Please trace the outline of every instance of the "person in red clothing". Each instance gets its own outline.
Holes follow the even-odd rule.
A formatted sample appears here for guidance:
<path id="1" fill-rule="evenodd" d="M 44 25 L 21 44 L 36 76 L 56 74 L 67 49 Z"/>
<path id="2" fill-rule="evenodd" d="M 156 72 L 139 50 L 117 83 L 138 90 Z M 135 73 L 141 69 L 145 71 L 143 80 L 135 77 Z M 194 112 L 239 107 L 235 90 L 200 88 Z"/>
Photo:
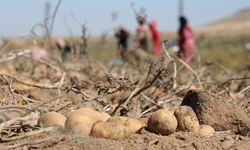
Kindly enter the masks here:
<path id="1" fill-rule="evenodd" d="M 149 24 L 149 26 L 151 33 L 153 41 L 154 51 L 154 52 L 156 55 L 160 55 L 161 53 L 161 37 L 160 32 L 159 34 L 157 27 L 158 29 L 157 25 L 157 21 L 156 20 L 152 20 Z"/>
<path id="2" fill-rule="evenodd" d="M 179 19 L 180 22 L 180 26 L 178 34 L 178 43 L 180 50 L 178 54 L 179 57 L 183 59 L 183 60 L 189 64 L 191 64 L 192 61 L 194 57 L 196 50 L 195 42 L 194 39 L 193 35 L 193 31 L 191 27 L 188 23 L 187 19 L 183 16 L 182 15 Z"/>

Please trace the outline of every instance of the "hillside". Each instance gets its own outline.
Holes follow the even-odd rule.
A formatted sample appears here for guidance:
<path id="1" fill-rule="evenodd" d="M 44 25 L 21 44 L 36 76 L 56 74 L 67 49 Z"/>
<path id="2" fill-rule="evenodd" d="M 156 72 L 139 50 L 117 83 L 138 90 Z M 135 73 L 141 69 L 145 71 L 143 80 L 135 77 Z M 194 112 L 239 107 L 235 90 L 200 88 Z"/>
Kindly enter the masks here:
<path id="1" fill-rule="evenodd" d="M 218 21 L 217 21 L 211 25 L 231 24 L 237 24 L 242 23 L 249 24 L 250 20 L 250 8 L 245 8 L 247 9 L 243 9 L 235 13 L 230 16 L 224 18 Z"/>
<path id="2" fill-rule="evenodd" d="M 235 35 L 236 34 L 249 34 L 250 32 L 250 30 L 246 30 L 250 28 L 250 8 L 245 8 L 227 17 L 223 18 L 219 20 L 209 24 L 201 27 L 196 30 L 199 31 L 208 31 L 213 33 L 224 32 Z M 228 32 L 229 31 L 231 32 Z"/>

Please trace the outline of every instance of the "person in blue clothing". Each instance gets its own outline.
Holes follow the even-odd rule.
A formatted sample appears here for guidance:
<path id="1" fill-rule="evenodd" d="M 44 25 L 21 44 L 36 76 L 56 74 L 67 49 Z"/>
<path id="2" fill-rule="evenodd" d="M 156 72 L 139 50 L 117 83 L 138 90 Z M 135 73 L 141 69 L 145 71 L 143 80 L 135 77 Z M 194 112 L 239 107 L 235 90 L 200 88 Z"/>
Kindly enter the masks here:
<path id="1" fill-rule="evenodd" d="M 70 55 L 74 53 L 72 53 L 73 50 L 69 45 L 65 43 L 64 39 L 61 37 L 57 37 L 55 40 L 56 47 L 59 49 L 62 54 L 62 59 L 63 61 L 67 60 L 70 56 Z"/>

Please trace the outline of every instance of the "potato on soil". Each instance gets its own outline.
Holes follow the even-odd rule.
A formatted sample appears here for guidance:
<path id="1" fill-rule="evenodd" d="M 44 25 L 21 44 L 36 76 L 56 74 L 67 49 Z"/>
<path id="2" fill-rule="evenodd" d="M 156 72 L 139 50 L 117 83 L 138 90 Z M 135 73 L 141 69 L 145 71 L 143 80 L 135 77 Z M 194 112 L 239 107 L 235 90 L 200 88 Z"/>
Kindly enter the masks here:
<path id="1" fill-rule="evenodd" d="M 101 112 L 101 113 L 97 111 L 96 111 L 93 109 L 89 107 L 83 107 L 75 111 L 75 113 L 79 113 L 84 116 L 88 116 L 95 119 L 99 121 L 107 121 L 110 116 L 110 115 L 104 112 Z"/>
<path id="2" fill-rule="evenodd" d="M 147 124 L 150 116 L 144 116 L 138 119 L 138 120 L 144 123 L 145 124 Z"/>
<path id="3" fill-rule="evenodd" d="M 171 112 L 166 109 L 162 109 L 155 112 L 155 113 L 151 115 L 148 121 L 147 129 L 152 132 L 163 135 L 167 135 L 171 134 L 175 132 L 177 127 L 177 121 L 175 117 L 172 112 Z"/>
<path id="4" fill-rule="evenodd" d="M 130 134 L 130 131 L 123 125 L 119 123 L 113 122 L 97 122 L 93 127 L 90 135 L 95 137 L 100 138 L 112 139 L 116 140 L 118 139 L 122 139 L 126 137 Z"/>
<path id="5" fill-rule="evenodd" d="M 108 122 L 111 122 L 118 123 L 122 124 L 127 127 L 130 132 L 133 133 L 138 133 L 142 128 L 146 127 L 146 124 L 141 121 L 135 119 L 122 116 L 114 116 L 110 118 L 109 117 Z"/>
<path id="6" fill-rule="evenodd" d="M 200 127 L 199 134 L 205 137 L 208 137 L 212 136 L 215 132 L 215 130 L 213 129 L 214 128 L 209 125 L 200 125 Z"/>
<path id="7" fill-rule="evenodd" d="M 107 113 L 105 112 L 101 112 L 100 114 L 103 121 L 107 121 L 111 116 Z"/>
<path id="8" fill-rule="evenodd" d="M 182 130 L 183 131 L 190 131 L 196 133 L 198 133 L 200 128 L 199 123 L 199 122 L 195 113 L 191 107 L 187 106 L 180 106 L 174 113 L 175 116 L 178 122 L 178 129 Z"/>
<path id="9" fill-rule="evenodd" d="M 107 119 L 107 117 L 105 117 L 98 112 L 92 109 L 93 108 L 83 107 L 71 113 L 67 118 L 65 124 L 65 131 L 67 132 L 71 132 L 77 134 L 85 135 L 89 135 L 91 131 L 93 124 L 100 121 L 106 121 Z"/>
<path id="10" fill-rule="evenodd" d="M 66 119 L 66 117 L 59 113 L 55 112 L 50 112 L 43 114 L 39 119 L 38 121 L 38 125 L 41 127 L 50 127 L 55 126 L 59 127 L 64 128 L 65 123 Z"/>

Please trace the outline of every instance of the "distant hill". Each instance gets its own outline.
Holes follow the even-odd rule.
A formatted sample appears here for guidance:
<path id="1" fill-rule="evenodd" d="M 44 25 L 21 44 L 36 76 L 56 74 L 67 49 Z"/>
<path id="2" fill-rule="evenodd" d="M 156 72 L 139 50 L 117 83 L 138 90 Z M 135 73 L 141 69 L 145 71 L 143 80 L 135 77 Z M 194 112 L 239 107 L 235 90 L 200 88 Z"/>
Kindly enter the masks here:
<path id="1" fill-rule="evenodd" d="M 249 33 L 250 31 L 250 8 L 245 8 L 235 13 L 230 16 L 223 18 L 222 19 L 206 25 L 199 28 L 198 31 L 204 31 L 204 30 L 208 31 L 219 32 L 219 31 L 226 32 L 230 31 L 232 32 L 236 31 L 235 32 L 243 33 L 245 32 Z"/>
<path id="2" fill-rule="evenodd" d="M 244 23 L 245 25 L 245 23 L 249 24 L 250 22 L 250 8 L 246 8 L 246 9 L 241 10 L 230 16 L 222 19 L 221 20 L 214 23 L 214 25 L 225 24 L 237 24 L 242 23 L 240 24 Z"/>

